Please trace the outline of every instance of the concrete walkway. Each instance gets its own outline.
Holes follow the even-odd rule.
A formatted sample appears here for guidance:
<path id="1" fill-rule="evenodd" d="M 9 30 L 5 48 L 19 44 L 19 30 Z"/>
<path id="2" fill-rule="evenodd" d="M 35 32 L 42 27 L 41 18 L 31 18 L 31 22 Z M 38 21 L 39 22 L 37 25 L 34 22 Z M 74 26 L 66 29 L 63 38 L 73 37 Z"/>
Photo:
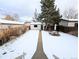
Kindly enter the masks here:
<path id="1" fill-rule="evenodd" d="M 32 58 L 33 59 L 48 59 L 43 50 L 42 39 L 42 35 L 40 30 L 39 34 L 38 41 L 37 49 L 35 53 Z"/>

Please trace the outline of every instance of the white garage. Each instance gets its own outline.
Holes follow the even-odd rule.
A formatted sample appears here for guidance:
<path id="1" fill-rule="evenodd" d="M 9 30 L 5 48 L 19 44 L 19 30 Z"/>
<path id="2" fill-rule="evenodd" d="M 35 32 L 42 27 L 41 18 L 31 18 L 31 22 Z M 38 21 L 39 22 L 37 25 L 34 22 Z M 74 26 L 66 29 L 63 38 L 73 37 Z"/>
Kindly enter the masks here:
<path id="1" fill-rule="evenodd" d="M 40 22 L 32 22 L 30 25 L 30 29 L 33 30 L 41 30 L 42 23 Z"/>

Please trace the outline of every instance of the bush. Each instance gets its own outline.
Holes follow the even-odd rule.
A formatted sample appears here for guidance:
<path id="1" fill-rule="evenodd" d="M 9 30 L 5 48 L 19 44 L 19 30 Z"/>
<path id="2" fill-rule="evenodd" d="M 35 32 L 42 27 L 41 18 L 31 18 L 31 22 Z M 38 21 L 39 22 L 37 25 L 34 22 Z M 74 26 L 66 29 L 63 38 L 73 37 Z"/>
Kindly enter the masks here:
<path id="1" fill-rule="evenodd" d="M 55 31 L 48 33 L 52 35 L 55 36 L 60 36 L 59 32 L 58 31 Z"/>
<path id="2" fill-rule="evenodd" d="M 26 32 L 27 28 L 25 25 L 23 27 L 19 27 L 9 28 L 6 29 L 1 31 L 0 34 L 0 44 L 2 41 L 2 44 L 10 40 L 10 37 L 15 36 L 19 36 L 24 33 Z"/>

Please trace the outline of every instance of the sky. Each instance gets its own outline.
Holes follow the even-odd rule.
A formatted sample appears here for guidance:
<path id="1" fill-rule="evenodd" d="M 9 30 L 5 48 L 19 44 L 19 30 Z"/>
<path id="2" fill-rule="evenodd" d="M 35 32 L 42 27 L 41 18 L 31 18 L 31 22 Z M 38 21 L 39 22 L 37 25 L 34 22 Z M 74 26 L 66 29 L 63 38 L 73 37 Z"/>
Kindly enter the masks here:
<path id="1" fill-rule="evenodd" d="M 37 10 L 37 12 L 40 13 L 41 11 L 41 6 L 40 1 L 42 0 L 0 0 L 0 9 L 3 9 L 5 12 L 7 10 L 8 13 L 16 13 L 20 16 L 23 17 L 24 16 L 33 17 L 34 16 L 34 12 L 36 8 Z M 64 10 L 71 8 L 73 8 L 77 9 L 77 5 L 78 3 L 77 2 L 79 1 L 75 0 L 56 0 L 55 3 L 60 10 L 61 15 L 62 14 Z"/>
<path id="2" fill-rule="evenodd" d="M 37 8 L 39 13 L 40 11 L 40 0 L 0 0 L 0 8 L 5 9 L 3 10 L 7 10 L 11 12 L 19 14 L 21 16 L 32 16 L 35 10 L 35 8 Z"/>

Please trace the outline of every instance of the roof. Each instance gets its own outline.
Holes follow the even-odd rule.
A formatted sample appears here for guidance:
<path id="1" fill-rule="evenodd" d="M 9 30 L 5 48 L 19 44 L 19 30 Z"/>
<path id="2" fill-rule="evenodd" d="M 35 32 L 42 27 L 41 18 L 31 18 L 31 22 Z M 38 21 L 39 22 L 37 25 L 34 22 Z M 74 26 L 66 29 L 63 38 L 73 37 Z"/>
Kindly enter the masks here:
<path id="1" fill-rule="evenodd" d="M 14 21 L 7 20 L 3 19 L 0 19 L 0 23 L 7 24 L 23 24 L 25 23 Z"/>
<path id="2" fill-rule="evenodd" d="M 41 25 L 43 23 L 39 22 L 32 22 L 30 23 L 36 25 L 34 24 L 38 25 L 37 24 Z"/>
<path id="3" fill-rule="evenodd" d="M 78 21 L 78 19 L 62 19 L 65 21 L 74 21 L 72 22 L 77 21 Z"/>

